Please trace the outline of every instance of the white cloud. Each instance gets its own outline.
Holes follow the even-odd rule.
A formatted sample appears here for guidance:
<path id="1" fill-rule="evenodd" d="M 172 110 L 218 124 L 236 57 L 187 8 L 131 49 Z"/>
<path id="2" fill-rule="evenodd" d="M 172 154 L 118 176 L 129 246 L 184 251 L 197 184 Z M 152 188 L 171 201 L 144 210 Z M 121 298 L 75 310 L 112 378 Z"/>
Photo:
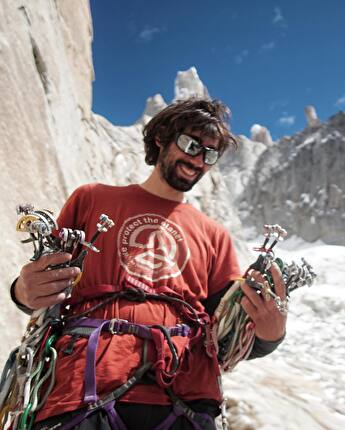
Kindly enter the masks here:
<path id="1" fill-rule="evenodd" d="M 283 116 L 278 119 L 278 124 L 282 126 L 292 126 L 295 122 L 295 116 L 289 115 L 288 116 L 285 112 L 283 115 Z"/>
<path id="2" fill-rule="evenodd" d="M 345 95 L 342 96 L 338 99 L 337 100 L 335 103 L 335 106 L 341 106 L 345 105 Z"/>
<path id="3" fill-rule="evenodd" d="M 243 63 L 244 59 L 248 56 L 249 52 L 249 51 L 245 49 L 246 50 L 242 50 L 240 53 L 236 55 L 234 60 L 236 64 L 239 64 Z"/>
<path id="4" fill-rule="evenodd" d="M 145 42 L 149 42 L 153 40 L 154 37 L 158 34 L 162 32 L 162 29 L 155 27 L 145 26 L 145 27 L 139 34 L 139 39 Z"/>
<path id="5" fill-rule="evenodd" d="M 273 24 L 277 24 L 282 22 L 284 21 L 284 17 L 283 16 L 280 8 L 279 7 L 275 7 L 274 10 L 274 16 L 273 21 L 272 19 Z"/>
<path id="6" fill-rule="evenodd" d="M 290 102 L 286 99 L 279 99 L 281 100 L 276 100 L 271 102 L 269 106 L 269 110 L 271 111 L 278 110 L 286 109 L 286 108 L 289 103 Z"/>
<path id="7" fill-rule="evenodd" d="M 278 27 L 287 29 L 287 24 L 285 19 L 280 8 L 276 6 L 274 9 L 274 15 L 272 21 L 273 24 Z"/>
<path id="8" fill-rule="evenodd" d="M 275 42 L 271 41 L 271 42 L 264 44 L 260 47 L 259 52 L 260 53 L 262 53 L 270 51 L 274 49 L 275 47 Z"/>

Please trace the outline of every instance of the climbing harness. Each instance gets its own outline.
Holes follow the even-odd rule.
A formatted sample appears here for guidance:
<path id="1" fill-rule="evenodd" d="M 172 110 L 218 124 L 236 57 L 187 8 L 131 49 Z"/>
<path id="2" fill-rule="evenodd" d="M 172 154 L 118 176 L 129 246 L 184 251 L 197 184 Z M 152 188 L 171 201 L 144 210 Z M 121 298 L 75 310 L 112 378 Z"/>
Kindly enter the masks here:
<path id="1" fill-rule="evenodd" d="M 41 409 L 53 388 L 55 380 L 55 371 L 57 352 L 54 346 L 56 339 L 61 333 L 64 322 L 60 311 L 61 305 L 55 305 L 48 308 L 43 308 L 33 312 L 21 341 L 21 345 L 12 351 L 5 365 L 0 382 L 0 430 L 10 427 L 13 430 L 28 430 L 32 428 L 36 412 Z M 52 212 L 45 210 L 35 210 L 33 206 L 27 204 L 17 206 L 17 213 L 21 216 L 17 224 L 17 231 L 29 233 L 29 238 L 21 241 L 24 243 L 33 243 L 34 251 L 31 261 L 36 261 L 43 255 L 61 251 L 73 253 L 79 245 L 86 247 L 73 259 L 69 262 L 46 268 L 52 270 L 59 268 L 73 266 L 79 267 L 82 273 L 84 260 L 89 249 L 95 252 L 99 252 L 93 244 L 101 232 L 105 232 L 114 225 L 113 221 L 103 214 L 99 218 L 96 231 L 89 242 L 85 242 L 85 234 L 82 230 L 61 229 L 57 239 L 52 233 L 59 229 Z M 72 287 L 80 281 L 81 274 L 74 281 L 71 288 L 66 291 L 66 295 L 70 294 Z"/>
<path id="2" fill-rule="evenodd" d="M 113 429 L 127 429 L 114 408 L 115 402 L 146 375 L 152 382 L 156 383 L 165 390 L 172 403 L 172 411 L 164 421 L 157 426 L 155 430 L 168 430 L 176 419 L 182 415 L 188 419 L 196 430 L 215 430 L 214 421 L 209 414 L 195 412 L 173 393 L 171 386 L 175 379 L 182 369 L 188 371 L 189 355 L 189 350 L 197 342 L 204 341 L 207 352 L 215 358 L 215 353 L 206 342 L 210 328 L 210 319 L 206 313 L 198 312 L 176 292 L 165 286 L 154 289 L 137 279 L 127 276 L 123 284 L 119 287 L 117 292 L 113 293 L 95 306 L 80 314 L 67 316 L 62 334 L 71 336 L 71 342 L 63 352 L 72 354 L 74 342 L 81 337 L 88 338 L 86 350 L 86 359 L 84 379 L 84 397 L 83 401 L 86 407 L 68 423 L 62 425 L 61 430 L 71 429 L 95 411 L 101 409 L 106 412 Z M 97 347 L 100 334 L 105 331 L 113 335 L 131 334 L 143 340 L 142 364 L 125 383 L 101 399 L 97 396 L 95 364 Z M 87 317 L 96 309 L 120 298 L 138 302 L 151 301 L 163 301 L 174 305 L 182 322 L 170 327 L 157 324 L 151 325 L 140 324 L 117 318 L 109 320 L 97 319 Z M 179 337 L 184 339 L 184 347 L 182 352 L 178 353 L 172 338 Z M 150 341 L 153 348 L 155 358 L 149 362 L 148 346 Z M 170 354 L 170 360 L 166 350 L 166 346 Z"/>
<path id="3" fill-rule="evenodd" d="M 212 329 L 212 334 L 217 350 L 219 363 L 224 370 L 232 370 L 239 361 L 248 358 L 254 345 L 255 336 L 254 332 L 255 326 L 240 304 L 243 294 L 241 287 L 243 282 L 253 288 L 267 301 L 273 299 L 278 309 L 283 315 L 287 314 L 291 292 L 305 285 L 311 286 L 316 276 L 310 264 L 302 257 L 302 265 L 297 265 L 294 261 L 289 265 L 283 262 L 280 258 L 276 258 L 273 249 L 277 243 L 287 237 L 287 232 L 278 225 L 264 225 L 264 241 L 262 245 L 253 249 L 260 253 L 256 261 L 248 267 L 242 278 L 236 281 L 222 298 L 214 314 Z M 269 271 L 272 263 L 276 263 L 280 268 L 286 291 L 286 298 L 279 297 L 275 291 L 272 276 Z M 265 280 L 262 284 L 255 281 L 251 274 L 254 270 L 262 273 Z"/>
<path id="4" fill-rule="evenodd" d="M 178 336 L 191 340 L 193 335 L 194 327 L 182 323 L 172 327 L 167 327 L 160 325 L 146 325 L 133 323 L 119 319 L 106 320 L 83 317 L 67 321 L 63 334 L 88 338 L 84 379 L 84 404 L 88 406 L 66 424 L 61 425 L 60 430 L 68 430 L 79 424 L 92 413 L 101 409 L 106 412 L 112 429 L 127 429 L 114 407 L 117 400 L 146 375 L 154 382 L 164 388 L 173 403 L 172 412 L 154 430 L 168 430 L 177 418 L 183 414 L 192 424 L 195 430 L 215 430 L 213 419 L 207 414 L 195 412 L 177 397 L 170 388 L 172 383 L 179 371 L 181 360 L 178 356 L 171 338 Z M 132 334 L 144 341 L 142 360 L 142 364 L 124 384 L 102 398 L 97 396 L 95 366 L 96 352 L 100 333 L 106 331 L 114 335 Z M 170 370 L 163 367 L 164 358 L 161 354 L 165 342 L 168 345 L 173 358 Z M 148 362 L 146 354 L 148 341 L 152 341 L 157 353 L 156 362 Z M 160 332 L 163 337 L 156 337 Z M 133 289 L 130 294 L 133 300 Z M 152 298 L 152 294 L 146 295 Z"/>

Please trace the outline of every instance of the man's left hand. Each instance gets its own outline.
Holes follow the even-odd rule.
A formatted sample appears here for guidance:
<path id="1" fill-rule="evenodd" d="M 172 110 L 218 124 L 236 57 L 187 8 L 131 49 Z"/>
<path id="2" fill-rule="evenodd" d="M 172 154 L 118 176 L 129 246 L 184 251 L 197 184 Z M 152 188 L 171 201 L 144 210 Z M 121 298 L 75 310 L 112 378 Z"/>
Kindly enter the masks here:
<path id="1" fill-rule="evenodd" d="M 248 285 L 245 281 L 241 287 L 244 294 L 240 304 L 255 324 L 255 335 L 262 340 L 271 341 L 276 341 L 282 338 L 285 334 L 286 320 L 286 315 L 284 315 L 279 311 L 275 302 L 272 296 L 269 300 L 269 296 L 265 299 L 263 292 L 258 294 L 256 290 Z M 270 270 L 273 280 L 275 293 L 283 300 L 286 300 L 286 291 L 280 270 L 276 263 L 273 263 Z M 265 279 L 261 273 L 257 271 L 254 271 L 250 273 L 251 278 L 256 282 L 264 284 Z"/>

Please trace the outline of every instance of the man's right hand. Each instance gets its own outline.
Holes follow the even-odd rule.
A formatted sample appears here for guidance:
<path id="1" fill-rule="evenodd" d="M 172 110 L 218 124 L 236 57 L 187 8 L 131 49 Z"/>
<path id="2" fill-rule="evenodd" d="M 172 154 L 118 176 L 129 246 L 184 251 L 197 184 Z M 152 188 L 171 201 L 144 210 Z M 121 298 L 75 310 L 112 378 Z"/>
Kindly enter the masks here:
<path id="1" fill-rule="evenodd" d="M 48 270 L 49 266 L 53 266 L 65 263 L 71 260 L 71 254 L 59 252 L 42 256 L 39 260 L 26 264 L 22 269 L 19 277 L 16 282 L 14 291 L 17 301 L 29 308 L 34 310 L 51 306 L 55 304 L 63 302 L 66 298 L 65 290 L 69 287 L 80 272 L 80 269 L 76 267 L 70 267 Z"/>

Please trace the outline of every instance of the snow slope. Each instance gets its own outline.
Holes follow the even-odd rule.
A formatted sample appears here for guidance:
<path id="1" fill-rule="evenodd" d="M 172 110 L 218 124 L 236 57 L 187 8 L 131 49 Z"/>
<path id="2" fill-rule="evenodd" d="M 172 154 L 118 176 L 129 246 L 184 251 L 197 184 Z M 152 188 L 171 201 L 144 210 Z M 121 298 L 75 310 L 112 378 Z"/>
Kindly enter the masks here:
<path id="1" fill-rule="evenodd" d="M 289 263 L 293 260 L 298 263 L 301 257 L 305 257 L 319 275 L 315 283 L 311 288 L 305 287 L 292 293 L 288 318 L 286 339 L 275 352 L 264 358 L 240 363 L 233 373 L 224 375 L 223 382 L 231 426 L 231 430 L 271 430 L 275 429 L 288 430 L 317 430 L 322 429 L 341 430 L 345 428 L 345 266 L 345 247 L 325 245 L 321 242 L 311 244 L 293 236 L 279 247 L 275 254 Z"/>

